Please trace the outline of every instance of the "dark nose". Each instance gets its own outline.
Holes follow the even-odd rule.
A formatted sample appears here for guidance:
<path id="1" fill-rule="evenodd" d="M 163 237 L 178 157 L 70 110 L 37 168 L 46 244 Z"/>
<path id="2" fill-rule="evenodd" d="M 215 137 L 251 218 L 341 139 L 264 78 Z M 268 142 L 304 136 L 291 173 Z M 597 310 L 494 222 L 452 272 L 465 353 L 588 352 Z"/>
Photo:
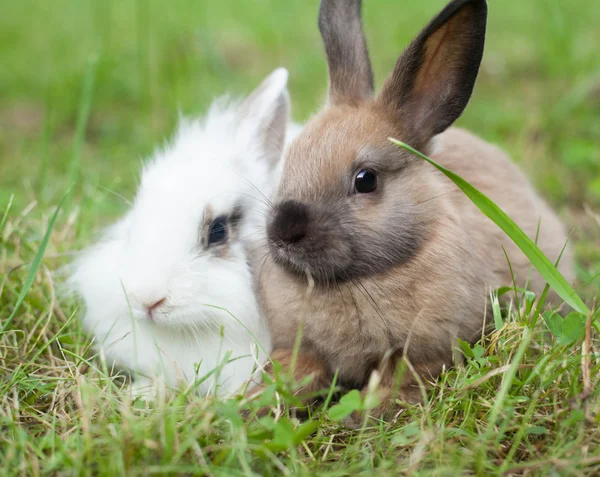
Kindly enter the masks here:
<path id="1" fill-rule="evenodd" d="M 286 201 L 277 206 L 275 215 L 269 226 L 268 232 L 270 240 L 280 241 L 291 244 L 301 241 L 306 235 L 309 223 L 309 216 L 307 206 L 299 202 L 293 201 Z"/>

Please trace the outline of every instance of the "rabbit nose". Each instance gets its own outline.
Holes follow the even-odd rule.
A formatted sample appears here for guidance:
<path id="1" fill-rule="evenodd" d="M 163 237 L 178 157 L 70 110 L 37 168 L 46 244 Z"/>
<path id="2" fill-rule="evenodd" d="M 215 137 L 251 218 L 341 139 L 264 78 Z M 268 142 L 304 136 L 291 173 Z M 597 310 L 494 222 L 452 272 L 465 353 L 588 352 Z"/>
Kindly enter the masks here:
<path id="1" fill-rule="evenodd" d="M 152 313 L 165 304 L 166 300 L 164 297 L 150 304 L 146 304 L 145 306 L 150 317 L 152 320 L 153 316 Z"/>
<path id="2" fill-rule="evenodd" d="M 277 208 L 277 211 L 274 218 L 271 222 L 268 231 L 269 238 L 276 243 L 281 242 L 291 244 L 299 242 L 306 236 L 309 223 L 309 216 L 307 206 L 299 202 L 290 200 L 280 204 Z"/>

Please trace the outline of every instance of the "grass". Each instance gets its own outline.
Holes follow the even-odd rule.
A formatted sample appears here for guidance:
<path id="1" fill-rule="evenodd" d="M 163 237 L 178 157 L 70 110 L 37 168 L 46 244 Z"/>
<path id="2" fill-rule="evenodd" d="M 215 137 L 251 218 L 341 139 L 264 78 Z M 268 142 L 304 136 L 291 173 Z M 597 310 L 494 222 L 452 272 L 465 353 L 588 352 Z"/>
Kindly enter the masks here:
<path id="1" fill-rule="evenodd" d="M 340 408 L 321 411 L 302 426 L 284 414 L 275 419 L 242 419 L 239 401 L 216 402 L 182 394 L 165 398 L 150 406 L 130 401 L 93 356 L 77 322 L 77 305 L 61 292 L 62 267 L 70 261 L 72 251 L 90 242 L 96 230 L 124 211 L 135 188 L 140 161 L 171 132 L 179 112 L 200 113 L 215 95 L 228 91 L 245 95 L 275 66 L 288 66 L 295 119 L 305 120 L 324 98 L 326 69 L 316 28 L 317 0 L 224 0 L 214 2 L 139 0 L 135 2 L 58 0 L 54 2 L 0 2 L 0 374 L 0 457 L 5 475 L 175 475 L 301 474 L 346 475 L 357 473 L 439 475 L 597 475 L 600 471 L 600 359 L 597 353 L 586 359 L 585 323 L 575 320 L 557 323 L 551 317 L 532 323 L 536 311 L 495 313 L 497 328 L 488 340 L 463 350 L 468 363 L 444 374 L 433 387 L 426 405 L 408 408 L 393 422 L 351 431 L 338 424 Z M 460 123 L 507 149 L 570 226 L 577 253 L 579 293 L 590 307 L 600 288 L 600 222 L 600 67 L 598 59 L 600 4 L 593 0 L 562 2 L 555 0 L 490 0 L 489 41 L 475 96 Z M 365 17 L 376 75 L 379 85 L 405 43 L 444 2 L 440 0 L 413 2 L 374 0 L 366 2 Z M 600 340 L 593 330 L 587 343 L 597 352 Z M 53 221 L 58 202 L 70 191 L 66 200 Z M 288 386 L 275 383 L 284 396 Z M 567 325 L 578 331 L 570 338 Z M 355 407 L 366 403 L 345 401 Z"/>

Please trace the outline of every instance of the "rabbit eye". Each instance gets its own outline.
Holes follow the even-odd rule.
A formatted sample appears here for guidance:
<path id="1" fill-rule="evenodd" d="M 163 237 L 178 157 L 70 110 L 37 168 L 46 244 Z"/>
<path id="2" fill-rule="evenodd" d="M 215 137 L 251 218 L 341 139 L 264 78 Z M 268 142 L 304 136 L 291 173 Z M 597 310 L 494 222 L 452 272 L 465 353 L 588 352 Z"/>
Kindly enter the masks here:
<path id="1" fill-rule="evenodd" d="M 366 169 L 358 172 L 355 178 L 355 191 L 358 193 L 370 193 L 375 191 L 377 187 L 377 176 L 375 172 L 371 170 Z"/>
<path id="2" fill-rule="evenodd" d="M 209 246 L 215 245 L 226 241 L 228 236 L 227 223 L 227 217 L 221 216 L 214 219 L 209 228 L 208 243 Z"/>

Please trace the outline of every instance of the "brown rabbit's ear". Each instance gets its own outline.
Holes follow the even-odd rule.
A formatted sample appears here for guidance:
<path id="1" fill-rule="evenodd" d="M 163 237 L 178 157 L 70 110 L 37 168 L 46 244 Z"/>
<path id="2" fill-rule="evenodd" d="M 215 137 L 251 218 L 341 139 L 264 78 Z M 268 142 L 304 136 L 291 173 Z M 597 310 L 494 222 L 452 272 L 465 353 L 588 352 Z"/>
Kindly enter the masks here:
<path id="1" fill-rule="evenodd" d="M 321 0 L 318 24 L 323 41 L 328 63 L 330 84 L 329 85 L 329 102 L 333 104 L 354 103 L 372 97 L 374 89 L 373 75 L 361 21 L 361 0 Z"/>
<path id="2" fill-rule="evenodd" d="M 415 142 L 422 144 L 435 135 L 444 131 L 461 115 L 469 100 L 473 90 L 484 50 L 487 15 L 487 5 L 485 0 L 453 0 L 443 10 L 413 41 L 397 62 L 393 72 L 386 81 L 378 100 L 404 122 L 412 127 Z"/>

